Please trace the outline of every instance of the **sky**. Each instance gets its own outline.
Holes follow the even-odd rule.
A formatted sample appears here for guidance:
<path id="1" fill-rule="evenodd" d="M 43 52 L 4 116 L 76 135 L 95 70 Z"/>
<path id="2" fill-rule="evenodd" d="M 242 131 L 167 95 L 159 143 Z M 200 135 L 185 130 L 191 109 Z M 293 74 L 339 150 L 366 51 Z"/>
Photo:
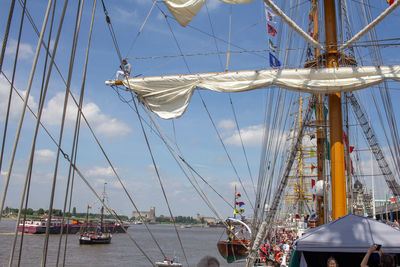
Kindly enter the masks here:
<path id="1" fill-rule="evenodd" d="M 243 5 L 231 5 L 215 0 L 208 1 L 191 23 L 185 29 L 176 22 L 161 1 L 152 9 L 152 1 L 134 0 L 109 1 L 104 0 L 122 57 L 127 58 L 132 67 L 132 76 L 149 76 L 224 71 L 226 67 L 226 50 L 231 50 L 228 67 L 229 71 L 269 68 L 268 41 L 263 3 L 258 1 Z M 114 78 L 120 62 L 106 20 L 100 1 L 96 9 L 85 87 L 83 112 L 91 127 L 139 210 L 146 211 L 152 206 L 156 206 L 156 215 L 170 215 L 154 166 L 155 162 L 173 215 L 194 216 L 198 213 L 208 216 L 215 216 L 203 201 L 177 165 L 155 130 L 144 125 L 150 151 L 132 102 L 125 103 L 124 99 L 131 100 L 130 94 L 121 88 L 115 90 L 105 85 L 104 81 Z M 202 91 L 195 93 L 186 113 L 180 119 L 170 120 L 155 119 L 165 133 L 178 147 L 187 162 L 225 199 L 233 203 L 234 189 L 243 190 L 236 176 L 241 177 L 243 185 L 251 192 L 251 181 L 237 129 L 235 114 L 239 126 L 254 181 L 258 178 L 265 117 L 268 96 L 272 92 L 279 93 L 281 89 L 265 89 L 241 94 L 226 94 Z M 119 213 L 130 216 L 134 208 L 85 123 L 82 122 L 76 166 L 99 194 L 106 187 L 108 204 Z M 57 141 L 59 137 L 65 86 L 63 80 L 67 80 L 74 25 L 78 1 L 70 1 L 56 54 L 55 61 L 63 77 L 53 69 L 43 111 L 42 122 Z M 44 131 L 40 128 L 35 150 L 34 166 L 28 206 L 34 209 L 48 208 L 58 149 Z M 18 207 L 36 120 L 28 110 L 25 115 L 6 200 L 6 206 Z M 297 34 L 289 32 L 277 17 L 274 25 L 278 31 L 274 41 L 280 50 L 278 57 L 286 69 L 302 67 L 305 44 Z M 25 94 L 38 40 L 31 24 L 25 18 L 14 85 L 21 94 Z M 92 1 L 85 1 L 70 89 L 78 101 L 81 87 L 91 14 Z M 3 162 L 0 177 L 0 188 L 3 189 L 22 108 L 22 100 L 13 94 Z M 7 78 L 11 79 L 20 22 L 21 6 L 17 2 L 12 22 L 3 68 Z M 83 181 L 75 174 L 72 207 L 83 213 L 88 205 L 99 206 L 95 197 Z M 69 164 L 61 155 L 57 172 L 54 208 L 63 209 Z M 69 98 L 62 145 L 64 151 L 70 154 L 77 109 L 71 98 Z M 28 104 L 37 113 L 45 59 L 42 47 L 34 78 Z M 378 39 L 399 38 L 395 25 L 399 22 L 400 11 L 397 10 L 377 26 Z M 0 129 L 3 135 L 10 86 L 3 74 L 0 78 Z M 27 8 L 37 28 L 41 29 L 47 1 L 28 1 Z M 200 181 L 200 186 L 207 194 L 221 214 L 226 217 L 232 215 L 232 209 L 209 187 Z M 380 137 L 383 133 L 372 104 L 372 89 L 359 92 Z M 398 64 L 399 46 L 382 46 L 381 50 L 384 63 L 390 65 Z M 308 9 L 308 0 L 298 4 L 298 9 L 291 9 L 289 15 L 301 25 L 307 24 L 308 16 L 299 16 L 295 12 Z M 360 152 L 356 159 L 365 173 L 371 173 L 370 154 Z M 356 52 L 360 65 L 372 64 L 368 49 L 361 47 Z M 56 17 L 49 47 L 54 45 L 62 7 L 58 2 L 56 9 Z M 387 7 L 386 1 L 374 1 L 371 7 L 373 19 Z M 8 8 L 1 8 L 0 36 L 4 36 Z M 358 129 L 351 139 L 360 149 L 367 147 Z M 399 85 L 389 81 L 394 104 L 399 98 Z M 352 16 L 353 34 L 361 29 L 361 16 Z M 355 2 L 350 2 L 348 12 L 360 12 Z M 140 105 L 139 112 L 146 122 L 151 122 Z M 386 152 L 388 144 L 383 140 L 382 146 Z M 227 158 L 221 140 L 229 153 Z M 296 94 L 288 91 L 286 98 Z M 255 195 L 250 193 L 250 200 L 254 201 Z M 278 110 L 279 102 L 272 105 Z M 44 39 L 48 42 L 48 29 Z M 371 181 L 365 178 L 369 187 Z M 287 106 L 288 112 L 294 108 Z"/>

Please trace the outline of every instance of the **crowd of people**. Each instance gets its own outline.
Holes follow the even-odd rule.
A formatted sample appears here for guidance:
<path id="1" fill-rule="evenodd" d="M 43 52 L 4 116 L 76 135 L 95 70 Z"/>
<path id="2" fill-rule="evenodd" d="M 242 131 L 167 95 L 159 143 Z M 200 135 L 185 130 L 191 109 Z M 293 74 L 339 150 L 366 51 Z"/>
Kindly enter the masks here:
<path id="1" fill-rule="evenodd" d="M 263 243 L 260 248 L 259 255 L 260 263 L 266 266 L 289 266 L 290 256 L 292 252 L 292 245 L 294 240 L 297 239 L 297 233 L 293 230 L 289 230 L 281 229 L 280 231 L 276 231 L 267 235 L 267 237 Z"/>

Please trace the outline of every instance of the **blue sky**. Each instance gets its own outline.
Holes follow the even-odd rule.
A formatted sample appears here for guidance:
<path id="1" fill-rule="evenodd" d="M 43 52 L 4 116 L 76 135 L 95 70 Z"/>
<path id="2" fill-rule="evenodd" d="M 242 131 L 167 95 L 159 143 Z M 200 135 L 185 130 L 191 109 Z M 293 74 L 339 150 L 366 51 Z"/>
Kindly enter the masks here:
<path id="1" fill-rule="evenodd" d="M 134 0 L 105 1 L 121 53 L 132 65 L 133 75 L 149 76 L 188 73 L 225 71 L 230 11 L 232 16 L 231 50 L 237 52 L 231 54 L 229 71 L 268 68 L 268 38 L 265 28 L 263 2 L 255 1 L 250 4 L 232 6 L 215 0 L 209 1 L 186 29 L 178 25 L 161 2 L 154 8 L 140 34 L 138 32 L 152 5 L 152 1 Z M 115 91 L 105 85 L 104 81 L 114 77 L 119 61 L 106 24 L 100 1 L 97 7 L 90 54 L 83 110 L 105 150 L 140 210 L 148 210 L 150 206 L 156 206 L 156 215 L 168 213 L 136 113 L 126 104 L 121 101 Z M 167 134 L 176 140 L 186 160 L 226 199 L 232 200 L 234 185 L 239 183 L 198 95 L 195 93 L 187 111 L 181 118 L 173 121 L 157 120 Z M 174 214 L 193 216 L 197 213 L 213 215 L 183 175 L 159 138 L 146 127 L 146 131 Z M 82 125 L 77 165 L 97 191 L 101 191 L 106 181 L 110 206 L 118 212 L 128 215 L 134 210 L 87 128 Z M 248 155 L 253 178 L 257 180 L 267 89 L 231 95 Z M 240 144 L 228 94 L 201 91 L 201 94 L 239 173 L 246 185 L 251 184 Z M 49 195 L 55 162 L 56 148 L 41 129 L 35 155 L 35 163 L 29 206 L 33 208 L 48 207 Z M 6 202 L 8 206 L 17 207 L 26 169 L 26 163 L 35 123 L 31 114 L 27 111 Z M 43 116 L 43 122 L 53 135 L 58 139 L 65 86 L 57 73 L 53 70 Z M 38 39 L 29 22 L 25 19 L 20 57 L 17 67 L 15 86 L 21 92 L 25 91 Z M 274 39 L 281 51 L 279 58 L 283 63 L 285 52 L 290 50 L 286 67 L 300 67 L 305 45 L 298 36 L 281 27 L 279 18 L 275 25 L 280 36 Z M 55 61 L 66 80 L 67 76 L 77 2 L 70 1 L 62 34 Z M 79 94 L 90 19 L 92 1 L 86 1 L 71 86 L 71 90 L 75 95 Z M 21 101 L 14 95 L 9 128 L 0 184 L 2 189 L 19 116 Z M 7 76 L 11 78 L 21 7 L 17 2 L 3 68 Z M 83 212 L 87 204 L 95 203 L 96 199 L 77 176 L 72 205 Z M 377 27 L 379 39 L 399 38 L 395 26 L 399 20 L 400 11 L 396 11 Z M 67 162 L 61 158 L 54 208 L 62 208 L 67 174 Z M 42 49 L 31 93 L 30 106 L 37 109 L 43 70 L 44 55 Z M 76 109 L 70 100 L 63 146 L 70 153 Z M 40 30 L 47 1 L 28 1 L 28 10 Z M 1 131 L 3 131 L 9 85 L 2 76 L 0 82 L 0 111 Z M 399 47 L 381 47 L 385 64 L 399 64 L 399 59 L 392 56 L 399 52 Z M 202 185 L 224 217 L 231 214 L 231 208 L 218 198 L 210 189 Z M 374 18 L 387 7 L 386 1 L 374 1 L 372 8 Z M 2 8 L 0 13 L 3 18 L 0 22 L 0 35 L 4 36 L 8 8 Z M 364 65 L 371 64 L 368 58 L 369 51 L 365 49 L 356 54 L 364 60 Z M 361 30 L 359 16 L 352 16 L 354 32 Z M 362 163 L 366 170 L 370 168 L 369 155 L 363 155 Z M 364 105 L 371 105 L 369 91 L 365 90 Z M 307 22 L 309 16 L 300 16 L 295 20 L 302 25 Z M 299 10 L 308 10 L 308 0 L 299 4 Z M 349 4 L 349 12 L 358 10 L 355 1 Z M 167 14 L 173 34 L 159 8 Z M 393 104 L 398 97 L 399 91 L 392 90 Z M 187 68 L 179 49 L 186 55 Z M 295 40 L 290 47 L 286 44 L 289 39 Z M 390 81 L 390 86 L 399 89 L 398 85 Z M 359 137 L 360 147 L 367 147 Z M 128 93 L 121 91 L 122 96 L 130 98 Z M 57 11 L 59 15 L 62 4 L 58 3 Z M 141 114 L 148 121 L 144 112 L 140 109 Z M 216 54 L 217 50 L 221 52 L 220 59 Z M 211 37 L 213 31 L 218 40 Z"/>

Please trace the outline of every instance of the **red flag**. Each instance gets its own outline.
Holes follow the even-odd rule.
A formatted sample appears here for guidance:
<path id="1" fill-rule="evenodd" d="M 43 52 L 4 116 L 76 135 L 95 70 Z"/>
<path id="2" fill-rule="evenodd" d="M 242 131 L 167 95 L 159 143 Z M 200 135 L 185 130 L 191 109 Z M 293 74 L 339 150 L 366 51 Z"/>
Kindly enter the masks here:
<path id="1" fill-rule="evenodd" d="M 312 164 L 311 165 L 311 172 L 313 172 L 315 168 L 316 168 L 318 167 Z"/>
<path id="2" fill-rule="evenodd" d="M 273 26 L 271 26 L 268 22 L 267 26 L 268 30 L 268 33 L 273 36 L 275 36 L 275 35 L 277 32 Z"/>
<path id="3" fill-rule="evenodd" d="M 394 3 L 394 0 L 387 0 L 387 2 L 390 6 L 391 5 Z"/>
<path id="4" fill-rule="evenodd" d="M 396 202 L 395 198 L 391 198 L 390 201 L 391 199 L 391 203 L 396 203 Z"/>

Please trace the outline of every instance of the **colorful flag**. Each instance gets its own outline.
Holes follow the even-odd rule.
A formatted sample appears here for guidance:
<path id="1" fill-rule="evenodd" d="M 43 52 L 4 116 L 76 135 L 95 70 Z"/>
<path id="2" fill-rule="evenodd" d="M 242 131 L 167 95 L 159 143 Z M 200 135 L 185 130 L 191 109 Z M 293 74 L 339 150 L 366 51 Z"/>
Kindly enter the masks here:
<path id="1" fill-rule="evenodd" d="M 275 28 L 268 23 L 267 24 L 268 33 L 273 36 L 275 36 L 277 32 Z"/>
<path id="2" fill-rule="evenodd" d="M 236 208 L 234 211 L 234 214 L 238 214 L 239 212 Z"/>
<path id="3" fill-rule="evenodd" d="M 239 210 L 240 214 L 244 213 L 244 209 L 242 208 L 240 209 Z"/>
<path id="4" fill-rule="evenodd" d="M 269 54 L 270 66 L 273 68 L 279 68 L 281 65 L 279 60 L 270 52 Z"/>
<path id="5" fill-rule="evenodd" d="M 236 206 L 237 205 L 240 207 L 246 204 L 243 202 L 236 202 Z"/>
<path id="6" fill-rule="evenodd" d="M 241 195 L 240 193 L 237 193 L 235 197 L 235 199 L 236 199 L 242 196 Z"/>
<path id="7" fill-rule="evenodd" d="M 269 9 L 265 9 L 266 19 L 266 20 L 270 22 L 275 23 L 274 18 L 276 15 L 268 10 Z"/>
<path id="8" fill-rule="evenodd" d="M 311 148 L 310 151 L 310 156 L 313 157 L 315 156 L 315 150 Z"/>
<path id="9" fill-rule="evenodd" d="M 276 45 L 275 47 L 271 39 L 268 39 L 269 43 L 269 50 L 274 53 L 276 53 Z"/>
<path id="10" fill-rule="evenodd" d="M 310 46 L 309 48 L 308 46 L 307 51 L 307 58 L 310 59 L 313 57 L 312 51 Z"/>
<path id="11" fill-rule="evenodd" d="M 391 203 L 396 203 L 396 199 L 393 197 L 391 198 L 390 199 Z"/>
<path id="12" fill-rule="evenodd" d="M 312 163 L 311 166 L 311 171 L 313 174 L 314 169 L 318 168 L 314 165 Z"/>
<path id="13" fill-rule="evenodd" d="M 387 0 L 387 2 L 390 6 L 391 5 L 394 3 L 394 0 Z"/>

